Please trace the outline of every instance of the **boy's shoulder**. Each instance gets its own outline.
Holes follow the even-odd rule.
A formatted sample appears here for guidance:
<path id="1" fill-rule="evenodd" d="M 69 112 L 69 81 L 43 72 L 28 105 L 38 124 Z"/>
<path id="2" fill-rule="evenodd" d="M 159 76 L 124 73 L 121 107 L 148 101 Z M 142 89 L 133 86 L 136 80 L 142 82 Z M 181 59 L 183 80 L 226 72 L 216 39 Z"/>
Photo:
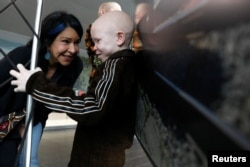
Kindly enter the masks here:
<path id="1" fill-rule="evenodd" d="M 135 56 L 135 52 L 133 50 L 129 49 L 125 49 L 118 51 L 113 54 L 109 57 L 109 59 L 113 59 L 120 58 L 131 57 Z"/>

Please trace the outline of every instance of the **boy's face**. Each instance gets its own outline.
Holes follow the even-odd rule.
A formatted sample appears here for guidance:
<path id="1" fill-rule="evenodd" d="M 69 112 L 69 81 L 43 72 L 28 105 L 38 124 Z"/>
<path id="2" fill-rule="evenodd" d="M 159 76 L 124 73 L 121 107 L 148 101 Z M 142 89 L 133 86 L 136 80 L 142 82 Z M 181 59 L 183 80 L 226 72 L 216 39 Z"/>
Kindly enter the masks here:
<path id="1" fill-rule="evenodd" d="M 93 25 L 91 29 L 91 35 L 95 45 L 94 44 L 94 49 L 97 56 L 102 62 L 106 61 L 110 55 L 119 50 L 119 48 L 117 42 L 118 38 L 116 33 L 114 29 L 110 26 L 106 26 L 95 24 L 97 25 Z"/>

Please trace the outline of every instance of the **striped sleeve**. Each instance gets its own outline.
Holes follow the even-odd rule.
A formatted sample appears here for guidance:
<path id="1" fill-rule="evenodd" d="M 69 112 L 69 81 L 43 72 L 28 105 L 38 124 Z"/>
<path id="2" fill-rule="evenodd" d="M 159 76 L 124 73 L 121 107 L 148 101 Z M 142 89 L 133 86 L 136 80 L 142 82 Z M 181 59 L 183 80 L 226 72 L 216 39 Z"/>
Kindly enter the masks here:
<path id="1" fill-rule="evenodd" d="M 119 59 L 114 59 L 106 62 L 103 70 L 103 74 L 101 78 L 98 82 L 96 87 L 94 89 L 94 93 L 95 94 L 91 93 L 91 97 L 88 92 L 84 95 L 79 97 L 75 96 L 74 92 L 71 88 L 65 87 L 60 87 L 55 84 L 51 83 L 47 80 L 46 80 L 44 76 L 41 72 L 36 74 L 32 75 L 27 84 L 27 93 L 31 94 L 34 99 L 40 102 L 45 104 L 45 107 L 55 111 L 74 114 L 80 114 L 80 115 L 88 113 L 102 111 L 107 101 L 108 96 L 111 96 L 111 91 L 110 91 L 115 84 L 114 81 L 115 81 L 116 69 Z"/>

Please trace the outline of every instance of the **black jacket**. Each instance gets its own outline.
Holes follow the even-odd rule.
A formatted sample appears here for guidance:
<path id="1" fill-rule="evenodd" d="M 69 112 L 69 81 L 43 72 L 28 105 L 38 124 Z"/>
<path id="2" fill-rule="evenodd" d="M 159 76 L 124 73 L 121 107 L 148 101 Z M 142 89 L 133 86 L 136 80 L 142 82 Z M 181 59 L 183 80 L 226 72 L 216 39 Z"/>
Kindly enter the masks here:
<path id="1" fill-rule="evenodd" d="M 110 56 L 105 62 L 98 66 L 97 70 L 88 88 L 87 93 L 82 96 L 75 96 L 71 88 L 63 87 L 59 87 L 50 83 L 45 77 L 42 72 L 38 72 L 32 75 L 28 81 L 26 87 L 27 92 L 33 96 L 33 98 L 44 103 L 46 107 L 54 110 L 71 114 L 71 117 L 78 121 L 71 157 L 70 166 L 88 166 L 88 164 L 96 164 L 96 166 L 104 165 L 108 166 L 104 160 L 111 159 L 118 163 L 124 163 L 125 149 L 131 146 L 133 139 L 135 125 L 137 84 L 135 55 L 133 51 L 129 50 L 122 50 Z"/>

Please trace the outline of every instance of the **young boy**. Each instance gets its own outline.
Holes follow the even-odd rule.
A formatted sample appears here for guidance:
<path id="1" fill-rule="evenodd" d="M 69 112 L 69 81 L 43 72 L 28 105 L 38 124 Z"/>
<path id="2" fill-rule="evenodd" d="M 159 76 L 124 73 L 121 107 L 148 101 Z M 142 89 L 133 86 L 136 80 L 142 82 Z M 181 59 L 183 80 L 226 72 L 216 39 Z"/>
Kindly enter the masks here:
<path id="1" fill-rule="evenodd" d="M 96 66 L 98 66 L 99 61 L 96 59 L 94 47 L 94 43 L 92 39 L 92 37 L 90 33 L 91 28 L 92 24 L 90 24 L 87 29 L 85 35 L 85 44 L 88 56 L 89 56 L 89 62 L 91 63 L 92 67 L 91 73 L 90 74 L 89 81 L 90 83 L 96 70 Z M 120 4 L 116 2 L 111 1 L 109 2 L 104 2 L 100 4 L 98 11 L 98 17 L 99 17 L 108 12 L 113 11 L 122 11 L 122 8 Z"/>
<path id="2" fill-rule="evenodd" d="M 78 97 L 74 95 L 74 91 L 70 88 L 57 86 L 49 82 L 41 71 L 37 69 L 31 71 L 27 70 L 20 64 L 17 66 L 20 72 L 12 70 L 9 73 L 17 79 L 12 81 L 12 85 L 16 85 L 15 92 L 21 92 L 25 91 L 33 96 L 34 99 L 45 104 L 46 107 L 55 111 L 68 113 L 73 118 L 78 121 L 78 124 L 73 145 L 69 167 L 120 167 L 124 165 L 125 159 L 125 149 L 129 148 L 132 144 L 134 132 L 137 84 L 136 79 L 135 59 L 134 52 L 128 48 L 132 38 L 134 25 L 132 19 L 125 12 L 119 11 L 113 11 L 107 13 L 100 17 L 92 24 L 91 33 L 93 40 L 95 44 L 94 48 L 97 56 L 103 62 L 98 67 L 93 79 L 86 93 Z"/>

